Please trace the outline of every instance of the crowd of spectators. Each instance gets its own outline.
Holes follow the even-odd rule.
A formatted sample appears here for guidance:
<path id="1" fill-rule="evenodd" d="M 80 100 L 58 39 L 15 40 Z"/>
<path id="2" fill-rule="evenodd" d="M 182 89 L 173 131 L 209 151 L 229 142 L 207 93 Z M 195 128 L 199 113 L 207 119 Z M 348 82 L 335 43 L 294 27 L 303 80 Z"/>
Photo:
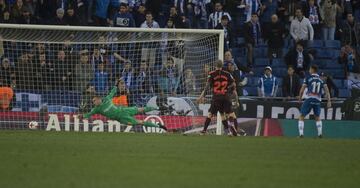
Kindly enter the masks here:
<path id="1" fill-rule="evenodd" d="M 246 75 L 254 75 L 254 49 L 260 46 L 267 46 L 267 56 L 270 60 L 283 57 L 288 69 L 288 74 L 284 73 L 284 85 L 281 91 L 285 97 L 294 97 L 298 88 L 297 83 L 292 83 L 299 78 L 303 78 L 315 54 L 306 48 L 307 41 L 318 40 L 340 40 L 342 48 L 337 63 L 344 65 L 346 74 L 350 72 L 359 72 L 360 20 L 360 0 L 215 0 L 0 0 L 0 23 L 39 24 L 81 26 L 135 27 L 148 28 L 182 28 L 205 29 L 223 29 L 225 34 L 224 43 L 226 69 L 233 73 L 237 79 L 239 95 L 243 93 L 242 89 L 248 82 Z M 10 42 L 1 44 L 1 82 L 16 89 L 48 90 L 75 90 L 81 92 L 95 91 L 99 93 L 105 93 L 116 80 L 121 78 L 124 85 L 130 90 L 128 94 L 133 90 L 149 93 L 153 92 L 177 94 L 178 93 L 195 94 L 202 85 L 194 82 L 204 78 L 211 67 L 204 66 L 204 72 L 199 75 L 195 75 L 192 69 L 179 67 L 177 58 L 169 55 L 159 67 L 155 46 L 142 47 L 138 53 L 140 57 L 136 67 L 131 63 L 135 60 L 119 52 L 121 47 L 111 47 L 104 45 L 94 45 L 90 47 L 80 48 L 66 43 L 61 46 L 53 46 L 41 44 L 32 44 L 18 54 L 19 45 L 26 46 L 28 45 Z M 272 73 L 272 67 L 266 67 L 263 75 L 259 81 L 259 96 L 276 96 L 278 86 L 277 79 Z M 238 62 L 237 58 L 232 56 L 232 50 L 237 44 L 237 38 L 243 38 L 246 51 L 246 57 L 245 62 Z M 293 47 L 284 54 L 283 50 L 285 42 L 291 43 Z M 100 36 L 98 41 L 105 41 L 105 36 Z"/>

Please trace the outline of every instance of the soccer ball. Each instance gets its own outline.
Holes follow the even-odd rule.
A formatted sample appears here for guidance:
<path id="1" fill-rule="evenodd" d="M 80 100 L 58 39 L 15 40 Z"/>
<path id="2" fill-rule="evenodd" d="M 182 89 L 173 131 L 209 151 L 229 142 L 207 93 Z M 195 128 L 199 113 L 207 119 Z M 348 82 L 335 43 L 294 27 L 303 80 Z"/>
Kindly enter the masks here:
<path id="1" fill-rule="evenodd" d="M 30 121 L 28 125 L 29 130 L 30 129 L 34 129 L 32 130 L 37 129 L 38 129 L 39 125 L 38 122 L 34 121 Z"/>

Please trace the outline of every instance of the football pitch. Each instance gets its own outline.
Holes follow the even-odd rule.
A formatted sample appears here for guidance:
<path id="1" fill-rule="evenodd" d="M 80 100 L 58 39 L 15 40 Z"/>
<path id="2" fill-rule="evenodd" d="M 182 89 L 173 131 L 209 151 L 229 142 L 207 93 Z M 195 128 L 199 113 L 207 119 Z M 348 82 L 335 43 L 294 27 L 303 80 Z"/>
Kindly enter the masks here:
<path id="1" fill-rule="evenodd" d="M 185 136 L 174 134 L 167 135 L 119 133 L 84 133 L 29 131 L 0 131 L 0 188 L 28 188 L 79 187 L 84 188 L 101 187 L 105 188 L 116 187 L 152 187 L 157 188 L 168 187 L 202 187 L 206 188 L 235 187 L 342 187 L 358 187 L 360 183 L 360 140 L 275 138 L 253 137 L 201 136 Z"/>

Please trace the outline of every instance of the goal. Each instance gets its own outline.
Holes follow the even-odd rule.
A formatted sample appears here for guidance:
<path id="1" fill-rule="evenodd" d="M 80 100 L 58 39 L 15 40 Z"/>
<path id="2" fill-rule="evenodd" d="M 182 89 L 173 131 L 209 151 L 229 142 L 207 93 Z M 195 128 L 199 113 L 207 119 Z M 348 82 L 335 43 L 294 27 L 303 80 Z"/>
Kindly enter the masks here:
<path id="1" fill-rule="evenodd" d="M 124 106 L 158 106 L 159 110 L 135 116 L 148 121 L 164 123 L 173 132 L 199 132 L 210 104 L 198 104 L 194 101 L 205 85 L 207 74 L 213 67 L 213 62 L 218 59 L 223 59 L 224 34 L 222 30 L 162 29 L 123 28 L 105 27 L 83 27 L 0 24 L 0 43 L 1 73 L 0 77 L 1 91 L 0 129 L 27 129 L 29 121 L 36 121 L 39 125 L 39 130 L 74 131 L 119 132 L 162 132 L 156 128 L 147 128 L 139 126 L 130 127 L 97 115 L 87 120 L 79 119 L 78 115 L 90 111 L 92 107 L 92 99 L 94 95 L 106 96 L 112 87 L 118 87 L 118 92 L 112 99 L 114 104 Z M 220 125 L 215 123 L 211 126 L 215 132 L 220 133 Z"/>

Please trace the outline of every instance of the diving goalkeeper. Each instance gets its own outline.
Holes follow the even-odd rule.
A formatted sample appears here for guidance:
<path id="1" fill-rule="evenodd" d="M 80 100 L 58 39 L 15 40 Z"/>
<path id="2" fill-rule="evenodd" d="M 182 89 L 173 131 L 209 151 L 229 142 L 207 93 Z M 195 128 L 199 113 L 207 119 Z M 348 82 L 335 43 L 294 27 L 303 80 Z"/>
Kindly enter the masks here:
<path id="1" fill-rule="evenodd" d="M 84 114 L 85 115 L 80 115 L 80 119 L 82 117 L 86 119 L 90 118 L 92 115 L 96 114 L 100 114 L 110 119 L 118 121 L 123 124 L 130 125 L 141 125 L 149 127 L 158 127 L 167 130 L 167 128 L 163 125 L 141 120 L 138 120 L 134 118 L 135 115 L 155 110 L 157 110 L 157 108 L 151 107 L 145 107 L 141 108 L 135 107 L 128 107 L 116 106 L 112 103 L 112 99 L 116 93 L 117 91 L 117 87 L 114 87 L 106 97 L 102 98 L 98 96 L 93 97 L 92 101 L 95 107 L 88 113 Z"/>

